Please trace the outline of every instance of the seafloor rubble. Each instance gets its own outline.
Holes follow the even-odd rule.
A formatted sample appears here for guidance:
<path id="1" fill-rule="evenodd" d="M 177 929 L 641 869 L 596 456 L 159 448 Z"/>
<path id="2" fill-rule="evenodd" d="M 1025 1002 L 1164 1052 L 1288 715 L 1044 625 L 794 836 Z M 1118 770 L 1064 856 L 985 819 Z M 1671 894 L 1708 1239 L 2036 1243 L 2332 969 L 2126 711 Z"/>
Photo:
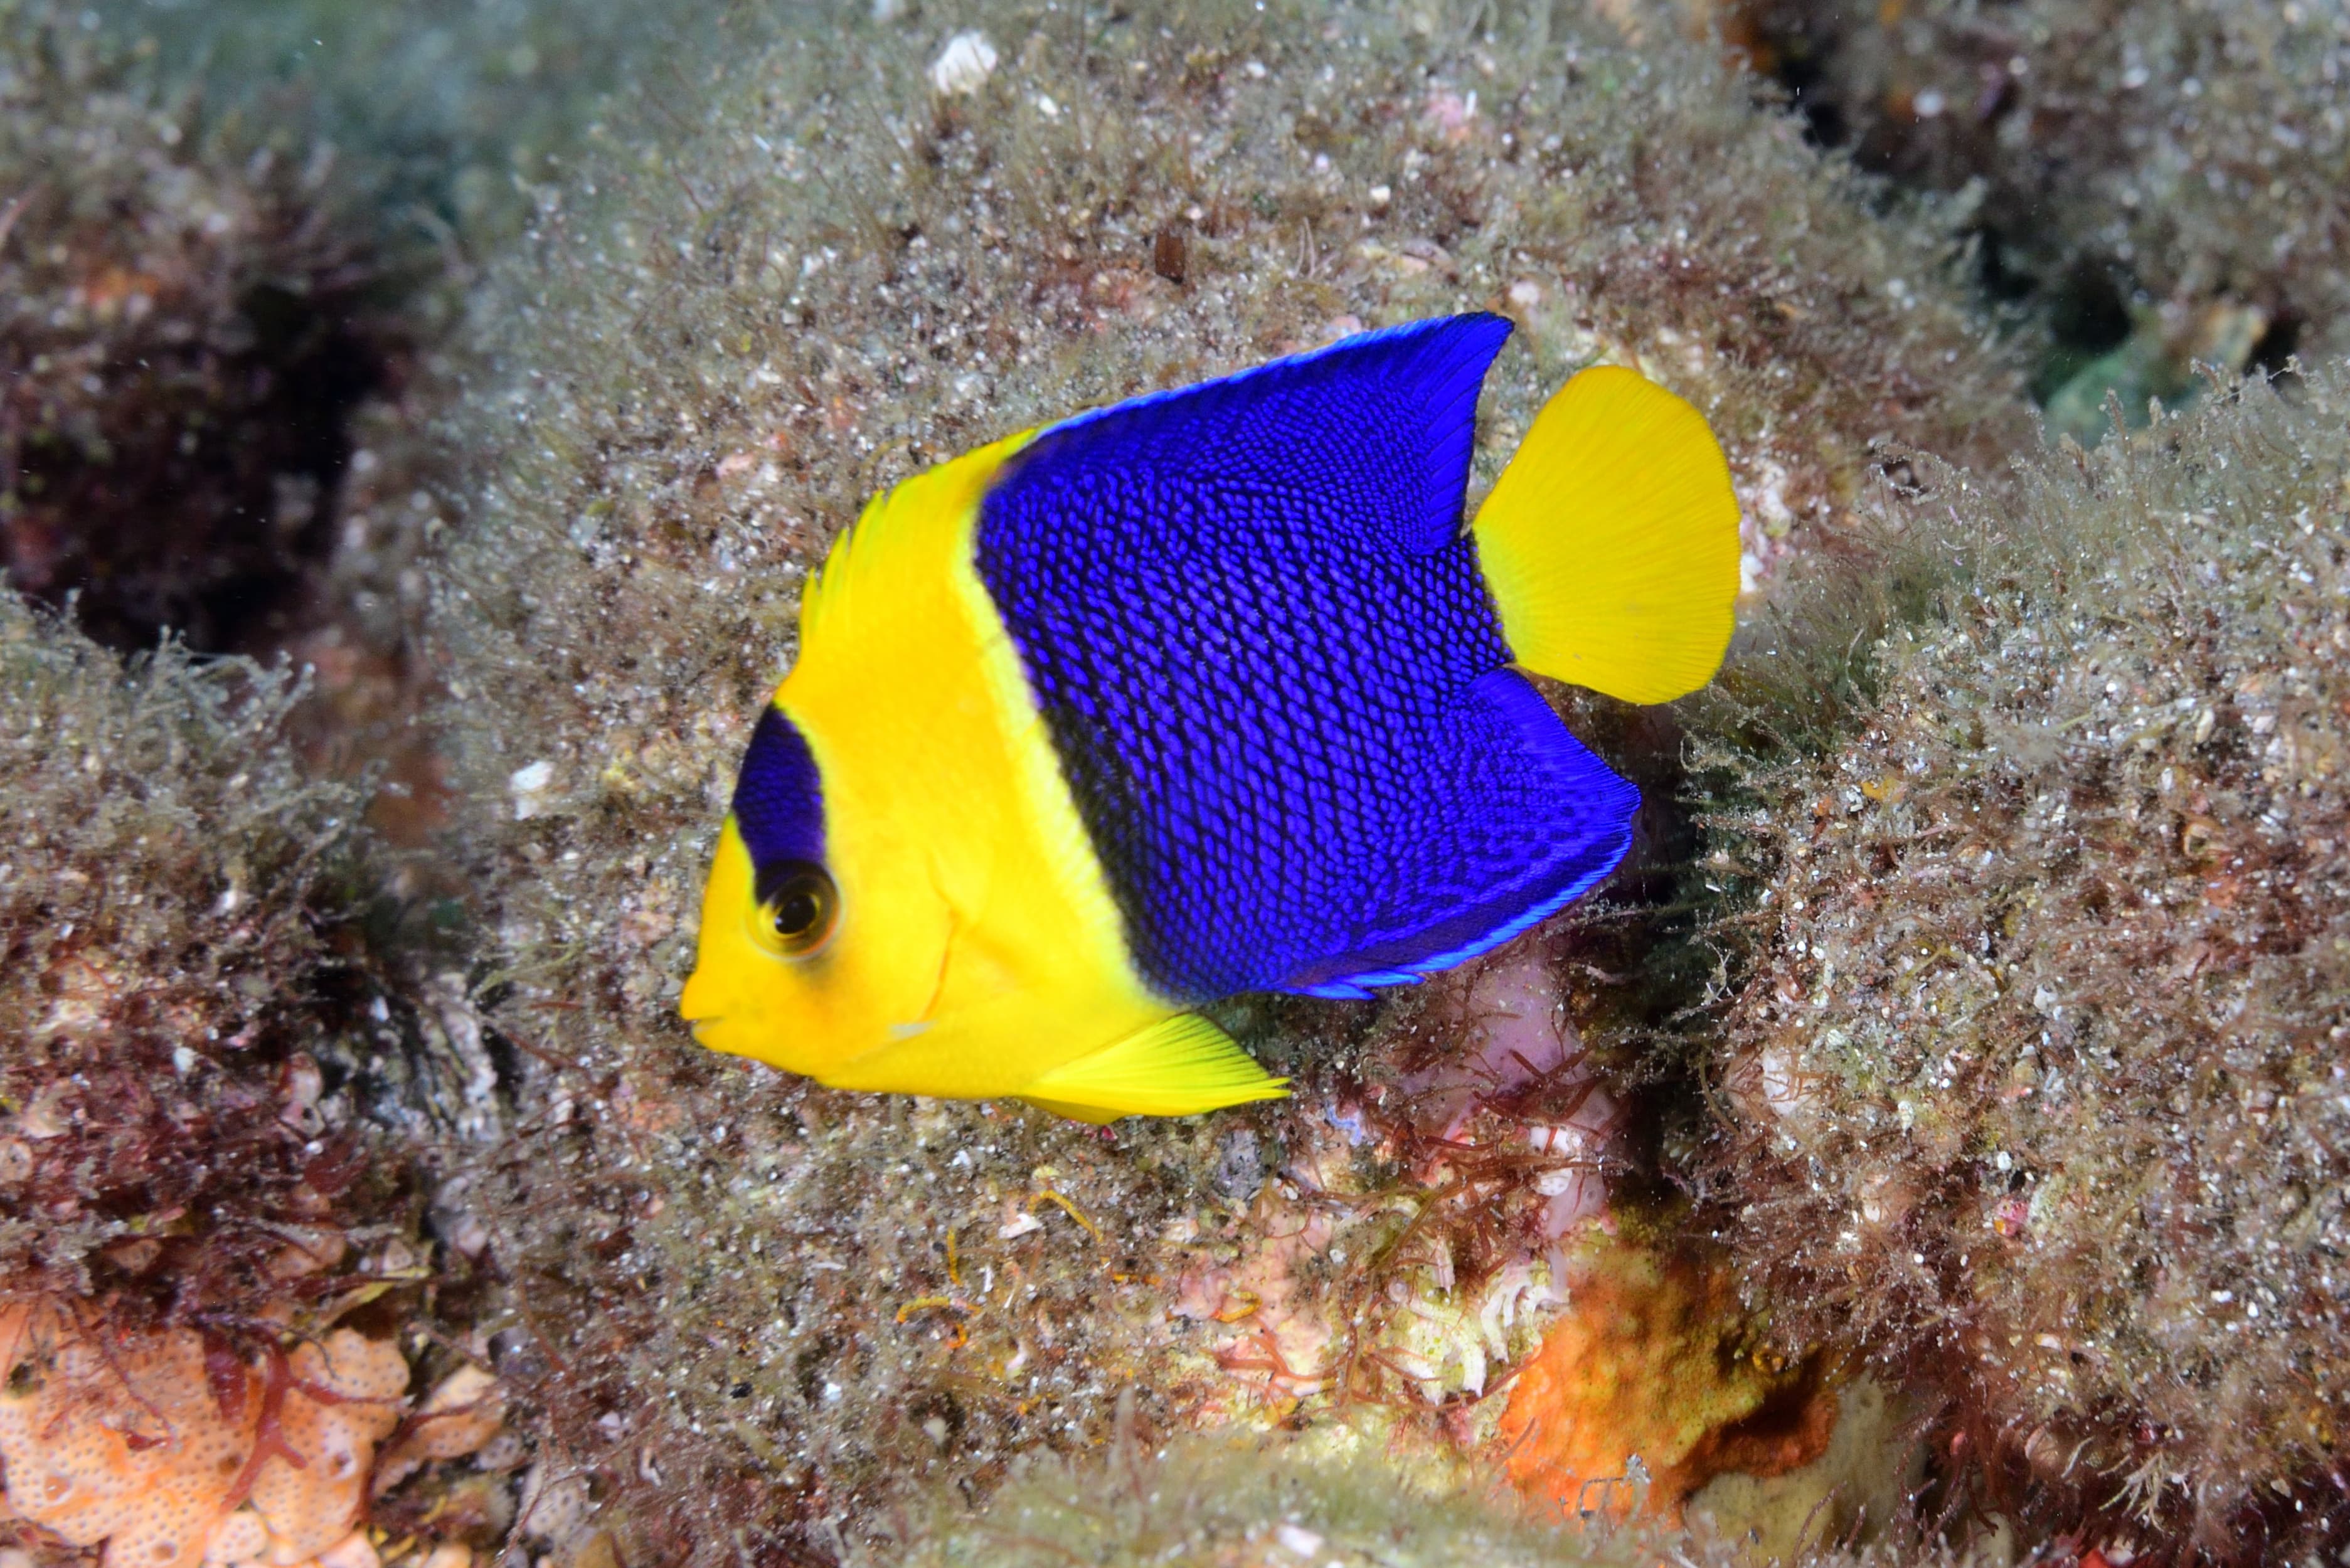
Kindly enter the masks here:
<path id="1" fill-rule="evenodd" d="M 0 12 L 42 47 L 0 77 L 0 267 L 18 280 L 3 524 L 66 545 L 36 588 L 130 647 L 241 573 L 276 586 L 220 640 L 309 663 L 309 687 L 243 662 L 111 654 L 13 600 L 0 631 L 8 763 L 0 1140 L 0 1561 L 631 1563 L 2251 1561 L 2343 1546 L 2338 1108 L 2342 406 L 2331 371 L 2238 388 L 2093 452 L 2039 444 L 2032 398 L 2085 442 L 2190 389 L 2185 360 L 2271 366 L 2339 341 L 2324 16 L 2147 6 L 2099 44 L 2117 60 L 2196 59 L 2202 97 L 2147 64 L 2166 130 L 1993 109 L 1964 171 L 1865 132 L 1865 161 L 1958 199 L 1919 202 L 1824 152 L 1685 6 L 1197 5 L 689 8 L 640 34 L 585 3 L 346 17 L 293 0 L 229 15 Z M 675 1017 L 703 867 L 750 716 L 787 663 L 801 579 L 875 490 L 1006 430 L 1390 322 L 1476 307 L 1516 321 L 1482 415 L 1482 485 L 1549 389 L 1595 359 L 1631 363 L 1699 403 L 1724 439 L 1745 519 L 1747 629 L 1716 692 L 1655 712 L 1553 693 L 1648 794 L 1634 858 L 1601 901 L 1458 973 L 1374 1005 L 1241 998 L 1220 1020 L 1297 1086 L 1288 1103 L 1092 1130 L 1029 1109 L 837 1094 L 695 1049 Z M 1812 115 L 1891 37 L 1931 77 L 1951 27 L 2022 29 L 2007 75 L 2067 105 L 2061 18 L 1782 15 L 1721 11 L 1765 66 L 1813 48 Z M 243 361 L 259 278 L 386 355 L 369 397 L 331 408 L 312 469 L 282 455 L 280 360 Z M 2151 324 L 2069 362 L 2082 261 L 2126 263 Z M 2189 188 L 2233 192 L 2244 163 L 2287 188 L 2231 229 Z M 2302 143 L 2236 146 L 2262 90 Z"/>

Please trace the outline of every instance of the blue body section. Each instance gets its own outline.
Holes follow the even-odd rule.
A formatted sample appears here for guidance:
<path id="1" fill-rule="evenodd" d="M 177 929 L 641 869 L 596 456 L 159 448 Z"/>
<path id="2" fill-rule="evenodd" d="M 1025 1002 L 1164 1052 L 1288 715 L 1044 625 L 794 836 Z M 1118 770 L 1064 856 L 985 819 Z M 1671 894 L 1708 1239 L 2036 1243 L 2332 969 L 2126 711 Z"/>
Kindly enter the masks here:
<path id="1" fill-rule="evenodd" d="M 787 868 L 805 864 L 822 866 L 825 837 L 820 774 L 809 748 L 796 726 L 779 710 L 770 704 L 758 720 L 739 772 L 731 807 L 754 867 L 756 888 L 763 899 L 771 890 L 767 884 Z"/>
<path id="2" fill-rule="evenodd" d="M 1604 877 L 1624 855 L 1638 793 L 1582 747 L 1515 670 L 1461 517 L 1478 391 L 1510 324 L 1469 315 L 1369 335 L 1227 379 L 1083 415 L 1047 430 L 1014 459 L 983 504 L 976 545 L 979 574 L 1005 623 L 1121 913 L 1137 969 L 1164 995 L 1186 1003 L 1254 989 L 1358 997 L 1365 986 L 1406 981 L 1486 950 L 1554 912 Z"/>

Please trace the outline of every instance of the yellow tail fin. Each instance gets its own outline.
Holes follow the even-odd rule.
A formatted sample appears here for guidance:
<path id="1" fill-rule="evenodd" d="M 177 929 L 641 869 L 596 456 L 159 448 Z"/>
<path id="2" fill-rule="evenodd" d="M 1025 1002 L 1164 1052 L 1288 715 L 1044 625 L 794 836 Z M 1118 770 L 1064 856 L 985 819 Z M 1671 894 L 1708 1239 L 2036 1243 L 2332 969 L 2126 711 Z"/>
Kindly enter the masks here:
<path id="1" fill-rule="evenodd" d="M 1638 703 L 1663 702 L 1704 686 L 1720 665 L 1731 634 L 1740 575 L 1739 513 L 1723 456 L 1702 415 L 1682 400 L 1627 369 L 1596 366 L 1575 376 L 1549 401 L 1479 512 L 1473 526 L 1482 566 L 1500 611 L 1503 631 L 1520 664 L 1539 673 Z"/>

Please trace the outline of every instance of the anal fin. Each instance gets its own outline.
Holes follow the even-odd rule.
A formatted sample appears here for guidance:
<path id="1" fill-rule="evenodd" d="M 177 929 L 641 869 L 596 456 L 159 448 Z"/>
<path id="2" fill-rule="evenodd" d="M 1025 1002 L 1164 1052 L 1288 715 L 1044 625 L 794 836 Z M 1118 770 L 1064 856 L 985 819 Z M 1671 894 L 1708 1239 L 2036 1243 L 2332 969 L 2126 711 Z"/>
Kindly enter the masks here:
<path id="1" fill-rule="evenodd" d="M 1017 1097 L 1063 1116 L 1099 1125 L 1127 1115 L 1184 1116 L 1249 1102 L 1284 1097 L 1287 1080 L 1272 1077 L 1216 1024 L 1195 1014 L 1179 1014 L 1143 1029 L 1042 1075 L 1023 1089 Z"/>

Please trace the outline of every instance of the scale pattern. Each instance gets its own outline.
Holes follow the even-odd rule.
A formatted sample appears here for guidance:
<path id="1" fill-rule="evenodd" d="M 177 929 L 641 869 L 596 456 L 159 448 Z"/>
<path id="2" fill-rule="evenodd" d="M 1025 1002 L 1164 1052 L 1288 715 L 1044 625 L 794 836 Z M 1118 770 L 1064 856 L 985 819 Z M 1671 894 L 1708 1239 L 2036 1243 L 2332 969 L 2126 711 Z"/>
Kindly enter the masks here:
<path id="1" fill-rule="evenodd" d="M 1255 989 L 1351 996 L 1460 961 L 1555 911 L 1609 871 L 1625 850 L 1637 793 L 1584 750 L 1515 671 L 1461 517 L 1480 382 L 1510 327 L 1498 317 L 1471 315 L 1370 335 L 1222 380 L 1097 411 L 1049 429 L 1015 459 L 983 504 L 976 545 L 979 574 L 1009 631 L 1122 917 L 1137 969 L 1163 994 L 1185 1003 Z"/>

